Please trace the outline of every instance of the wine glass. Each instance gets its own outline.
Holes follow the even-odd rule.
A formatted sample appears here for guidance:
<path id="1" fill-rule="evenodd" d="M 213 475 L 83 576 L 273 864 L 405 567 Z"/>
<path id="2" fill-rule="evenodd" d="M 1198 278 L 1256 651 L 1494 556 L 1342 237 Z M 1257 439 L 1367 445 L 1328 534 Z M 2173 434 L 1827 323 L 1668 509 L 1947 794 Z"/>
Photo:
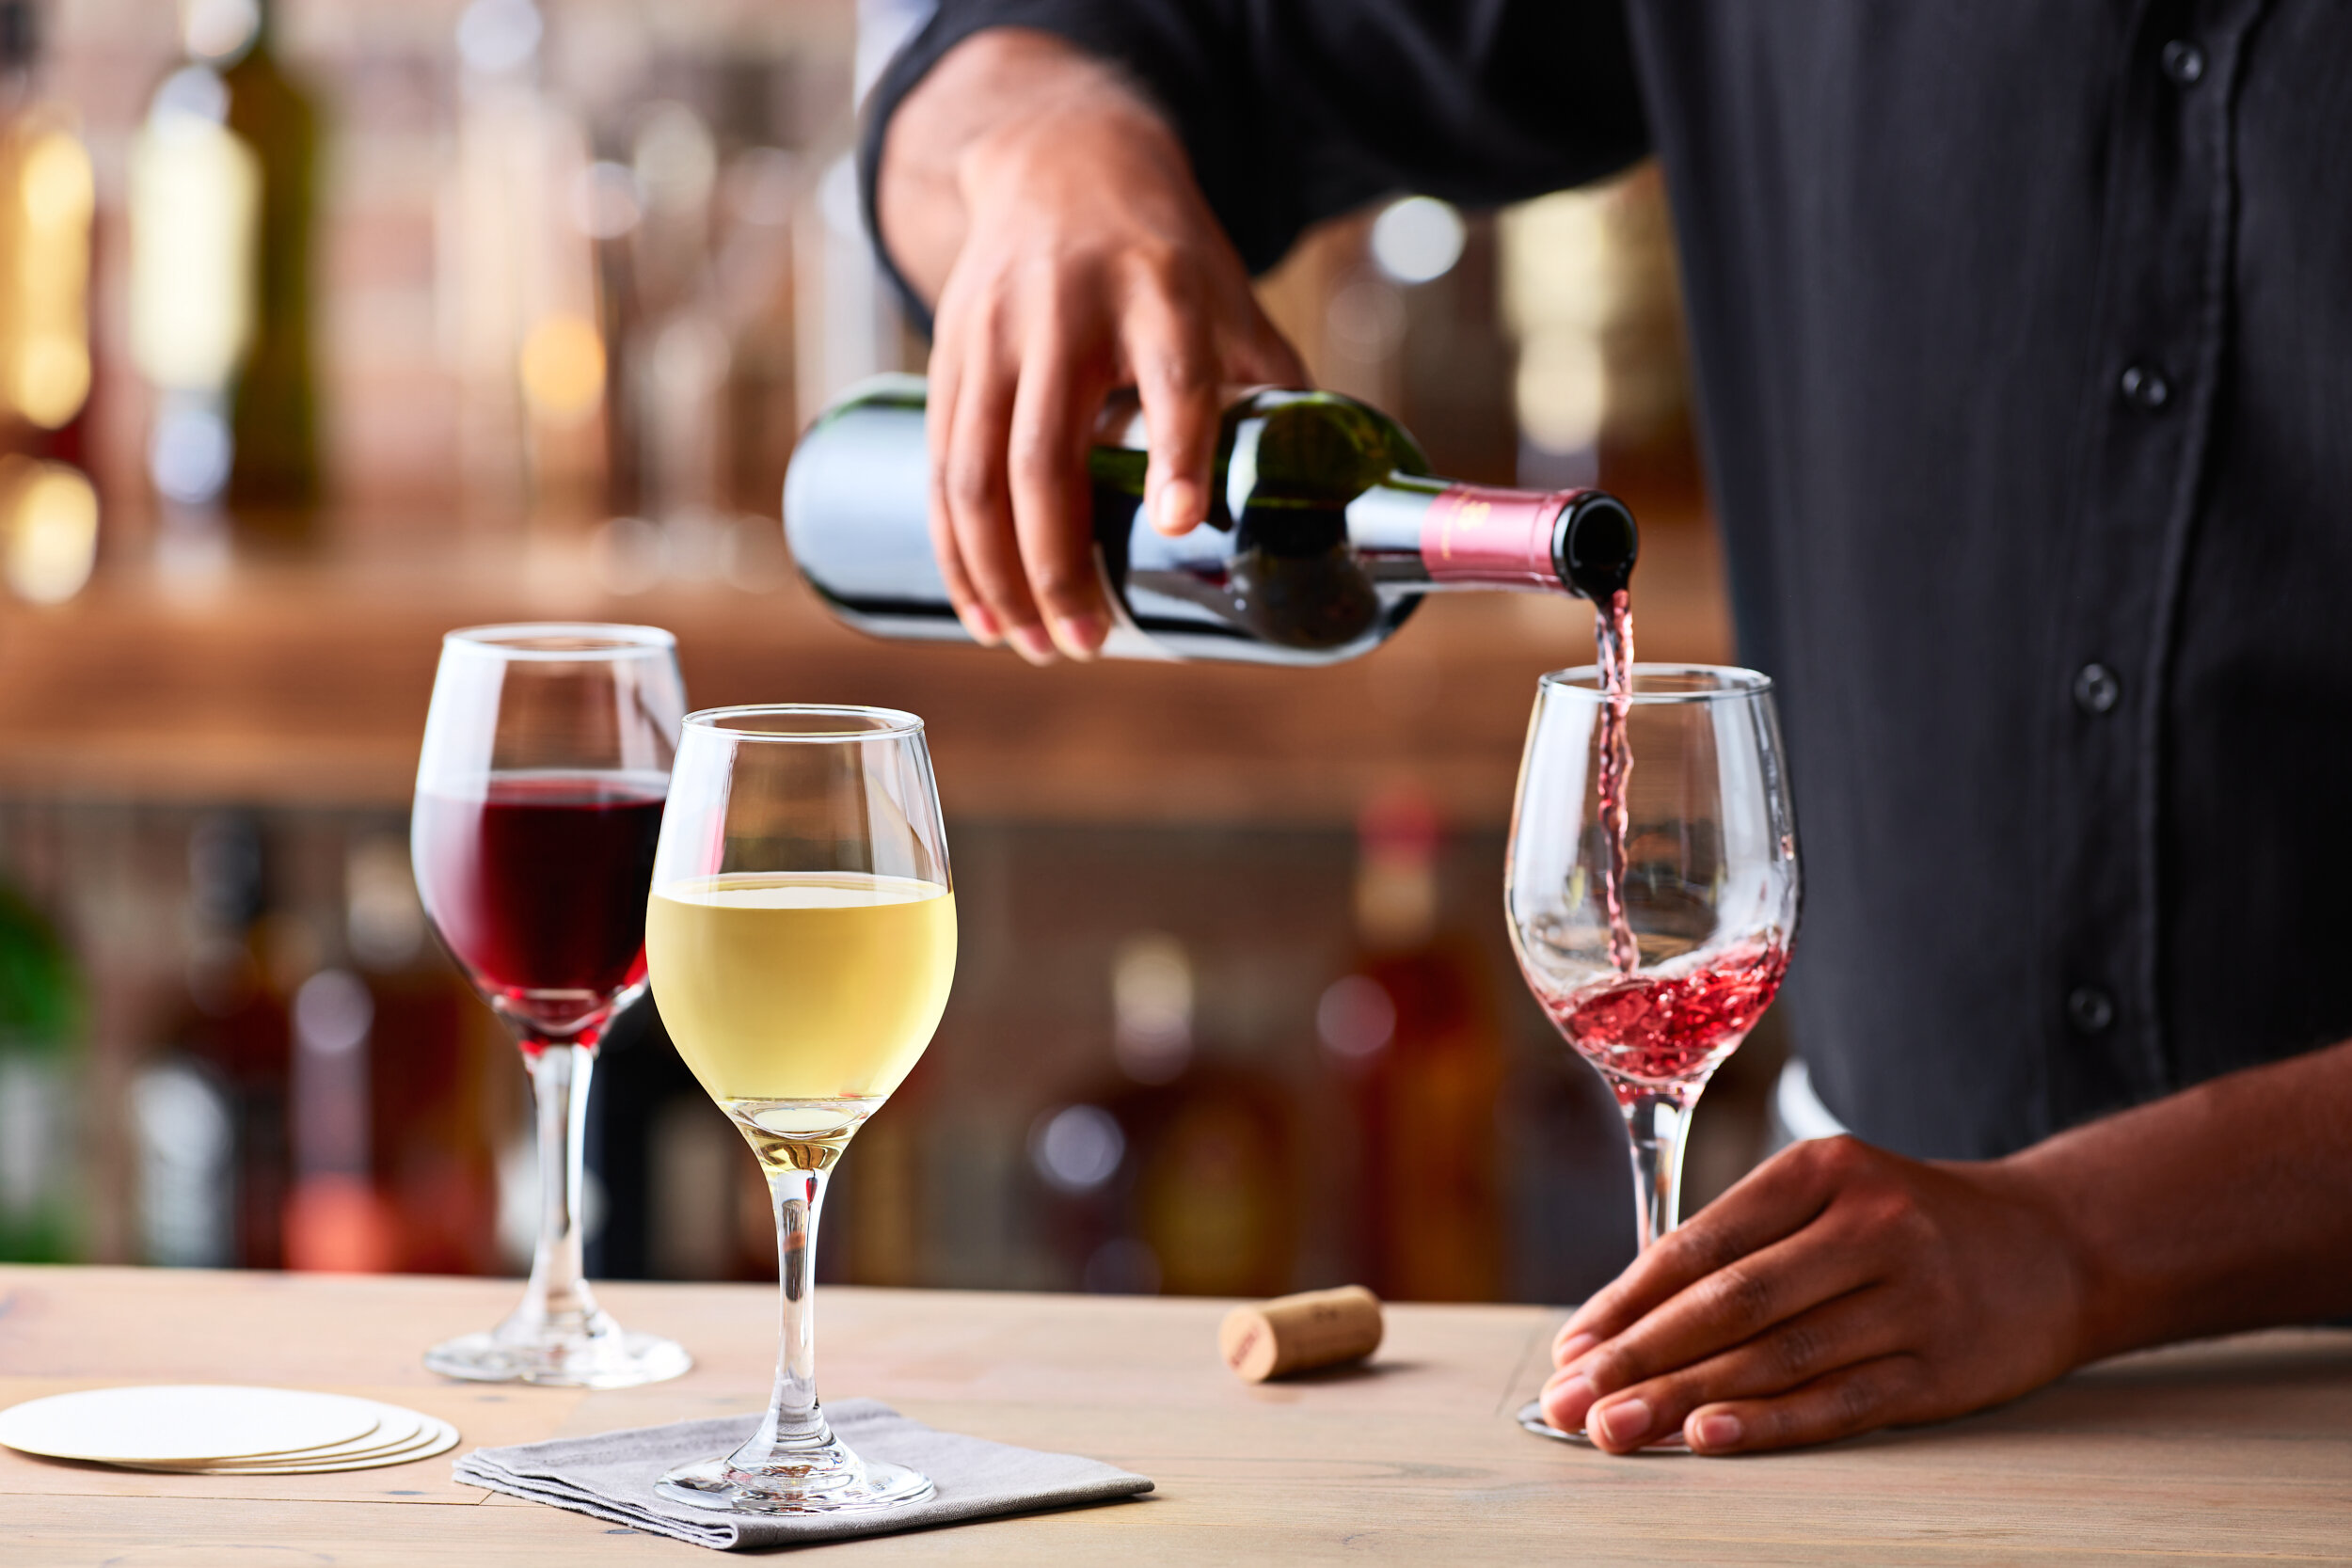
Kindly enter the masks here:
<path id="1" fill-rule="evenodd" d="M 1754 672 L 1715 667 L 1633 665 L 1628 689 L 1612 697 L 1596 667 L 1542 676 L 1519 776 L 1506 877 L 1506 900 L 1513 942 L 1529 987 L 1565 1039 L 1597 1069 L 1616 1098 L 1630 1135 L 1641 1249 L 1677 1224 L 1679 1180 L 1688 1117 L 1710 1075 L 1740 1043 L 1773 999 L 1788 962 L 1798 918 L 1800 869 L 1771 680 Z M 1554 1436 L 1532 1403 L 1521 1423 Z"/>
<path id="2" fill-rule="evenodd" d="M 534 1087 L 540 1179 L 540 1229 L 524 1300 L 499 1327 L 437 1344 L 424 1357 L 428 1369 L 456 1378 L 612 1389 L 677 1376 L 691 1365 L 684 1350 L 666 1338 L 624 1331 L 597 1305 L 583 1276 L 580 1199 L 586 1106 L 597 1041 L 612 1014 L 644 989 L 644 904 L 684 702 L 672 635 L 656 627 L 527 623 L 460 629 L 445 636 L 426 727 L 411 823 L 412 860 L 422 903 L 435 929 L 480 993 L 516 1035 Z"/>
<path id="3" fill-rule="evenodd" d="M 813 1289 L 819 1208 L 829 1174 L 856 1131 L 899 1084 L 930 1041 L 953 980 L 957 930 L 948 860 L 921 720 L 902 712 L 861 707 L 779 705 L 715 709 L 688 717 L 656 860 L 647 929 L 651 981 L 674 1042 L 705 1089 L 741 1131 L 768 1179 L 775 1210 L 782 1302 L 781 1349 L 772 1397 L 760 1427 L 731 1454 L 671 1470 L 657 1486 L 660 1497 L 696 1507 L 766 1513 L 858 1513 L 907 1505 L 932 1496 L 930 1480 L 899 1465 L 859 1457 L 831 1433 L 815 1393 Z"/>

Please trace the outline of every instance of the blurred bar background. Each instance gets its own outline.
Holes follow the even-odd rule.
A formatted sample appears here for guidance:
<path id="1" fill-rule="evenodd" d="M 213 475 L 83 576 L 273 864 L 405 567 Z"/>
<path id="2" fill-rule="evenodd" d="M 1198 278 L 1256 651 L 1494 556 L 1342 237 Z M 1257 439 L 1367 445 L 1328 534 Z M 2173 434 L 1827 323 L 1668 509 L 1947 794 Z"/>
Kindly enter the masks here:
<path id="1" fill-rule="evenodd" d="M 1031 672 L 1008 656 L 867 642 L 830 623 L 788 568 L 775 510 L 793 436 L 844 386 L 924 358 L 868 259 L 849 157 L 858 92 L 926 7 L 908 0 L 0 0 L 0 1258 L 326 1269 L 501 1272 L 526 1260 L 532 1199 L 522 1071 L 423 924 L 407 865 L 406 804 L 440 632 L 507 617 L 647 621 L 675 628 L 694 704 L 786 699 L 903 705 L 930 720 L 966 924 L 955 999 L 930 1054 L 846 1161 L 824 1256 L 831 1275 L 870 1283 L 1258 1294 L 1356 1279 L 1402 1299 L 1574 1299 L 1630 1257 L 1629 1189 L 1613 1106 L 1526 996 L 1500 919 L 1503 831 L 1534 675 L 1591 658 L 1587 607 L 1532 597 L 1440 599 L 1371 658 L 1329 672 L 1117 666 Z M 1314 232 L 1263 290 L 1322 382 L 1396 413 L 1445 474 L 1491 483 L 1606 483 L 1644 519 L 1640 651 L 1649 659 L 1726 659 L 1729 622 L 1692 436 L 1668 224 L 1653 171 L 1486 215 L 1408 196 Z M 772 1240 L 754 1165 L 641 1006 L 614 1031 L 597 1079 L 589 1227 L 595 1271 L 675 1278 L 772 1278 Z M 1783 1040 L 1770 1019 L 1704 1101 L 1691 1161 L 1692 1205 L 1754 1163 Z"/>

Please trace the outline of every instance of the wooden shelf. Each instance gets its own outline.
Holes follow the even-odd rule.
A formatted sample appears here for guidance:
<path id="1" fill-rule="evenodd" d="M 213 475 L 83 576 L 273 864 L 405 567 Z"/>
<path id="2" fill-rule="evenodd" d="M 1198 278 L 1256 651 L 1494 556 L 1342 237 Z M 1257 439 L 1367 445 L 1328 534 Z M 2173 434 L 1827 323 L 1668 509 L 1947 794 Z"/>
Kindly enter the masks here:
<path id="1" fill-rule="evenodd" d="M 1002 819 L 1343 823 L 1376 788 L 1414 780 L 1464 826 L 1506 821 L 1534 679 L 1542 670 L 1591 660 L 1589 607 L 1536 595 L 1438 595 L 1392 642 L 1366 658 L 1319 671 L 1113 663 L 1033 671 L 1007 653 L 874 641 L 837 626 L 799 581 L 758 594 L 723 584 L 670 585 L 626 596 L 604 588 L 576 546 L 333 557 L 307 563 L 233 562 L 204 578 L 171 578 L 145 562 L 113 565 L 66 607 L 0 610 L 0 789 L 21 796 L 395 808 L 407 800 L 441 633 L 452 626 L 516 618 L 648 621 L 675 629 L 694 705 L 784 700 L 865 702 L 910 708 L 929 721 L 943 794 L 951 813 Z M 1721 662 L 1730 649 L 1715 546 L 1703 522 L 1650 522 L 1639 586 L 1643 657 Z"/>

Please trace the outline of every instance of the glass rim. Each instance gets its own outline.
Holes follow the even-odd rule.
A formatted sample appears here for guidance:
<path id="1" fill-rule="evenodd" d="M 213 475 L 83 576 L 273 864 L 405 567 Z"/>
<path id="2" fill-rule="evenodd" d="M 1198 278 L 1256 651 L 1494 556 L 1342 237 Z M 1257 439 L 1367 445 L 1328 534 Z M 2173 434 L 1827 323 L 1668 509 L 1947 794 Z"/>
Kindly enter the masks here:
<path id="1" fill-rule="evenodd" d="M 688 714 L 683 721 L 686 728 L 699 730 L 735 741 L 834 744 L 920 736 L 926 732 L 923 719 L 906 710 L 862 705 L 786 703 L 736 705 L 700 710 Z M 723 722 L 728 719 L 770 716 L 854 718 L 881 721 L 868 728 L 792 732 L 766 731 L 737 728 Z"/>
<path id="2" fill-rule="evenodd" d="M 642 657 L 675 653 L 675 635 L 661 627 L 631 624 L 572 622 L 487 624 L 458 628 L 444 633 L 443 647 L 502 659 L 546 662 L 586 662 L 603 659 Z M 508 639 L 574 639 L 596 645 L 563 648 L 532 647 L 503 640 Z"/>
<path id="3" fill-rule="evenodd" d="M 1735 666 L 1692 663 L 1634 663 L 1631 668 L 1638 688 L 1628 695 L 1633 705 L 1666 705 L 1749 699 L 1772 693 L 1774 684 L 1771 677 L 1756 671 Z M 1607 696 L 1600 688 L 1600 666 L 1590 664 L 1549 672 L 1539 676 L 1539 693 L 1556 691 L 1600 702 Z M 1713 677 L 1721 683 L 1715 687 L 1690 690 L 1642 691 L 1637 683 L 1645 676 L 1683 675 Z"/>

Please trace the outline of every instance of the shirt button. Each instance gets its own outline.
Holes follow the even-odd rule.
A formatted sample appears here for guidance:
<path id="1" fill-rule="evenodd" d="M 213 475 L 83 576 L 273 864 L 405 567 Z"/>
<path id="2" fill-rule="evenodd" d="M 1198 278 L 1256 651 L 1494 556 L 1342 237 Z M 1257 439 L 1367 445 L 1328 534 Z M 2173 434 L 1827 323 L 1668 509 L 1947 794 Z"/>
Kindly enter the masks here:
<path id="1" fill-rule="evenodd" d="M 2128 403 L 2144 412 L 2156 412 L 2169 403 L 2170 392 L 2169 383 L 2158 371 L 2135 363 L 2124 370 L 2119 381 L 2120 391 Z"/>
<path id="2" fill-rule="evenodd" d="M 2073 699 L 2084 712 L 2095 716 L 2107 714 L 2117 705 L 2121 696 L 2120 680 L 2108 668 L 2095 661 L 2083 666 L 2077 673 L 2073 683 Z"/>
<path id="3" fill-rule="evenodd" d="M 2175 40 L 2166 44 L 2161 53 L 2160 62 L 2164 74 L 2174 83 L 2181 86 L 2190 86 L 2201 80 L 2206 69 L 2207 58 L 2204 51 L 2195 43 L 2183 40 Z"/>
<path id="4" fill-rule="evenodd" d="M 2085 986 L 2071 990 L 2066 1002 L 2069 1021 L 2077 1031 L 2085 1035 L 2096 1035 L 2104 1032 L 2113 1023 L 2116 1012 L 2115 1004 L 2107 992 L 2096 987 Z"/>

